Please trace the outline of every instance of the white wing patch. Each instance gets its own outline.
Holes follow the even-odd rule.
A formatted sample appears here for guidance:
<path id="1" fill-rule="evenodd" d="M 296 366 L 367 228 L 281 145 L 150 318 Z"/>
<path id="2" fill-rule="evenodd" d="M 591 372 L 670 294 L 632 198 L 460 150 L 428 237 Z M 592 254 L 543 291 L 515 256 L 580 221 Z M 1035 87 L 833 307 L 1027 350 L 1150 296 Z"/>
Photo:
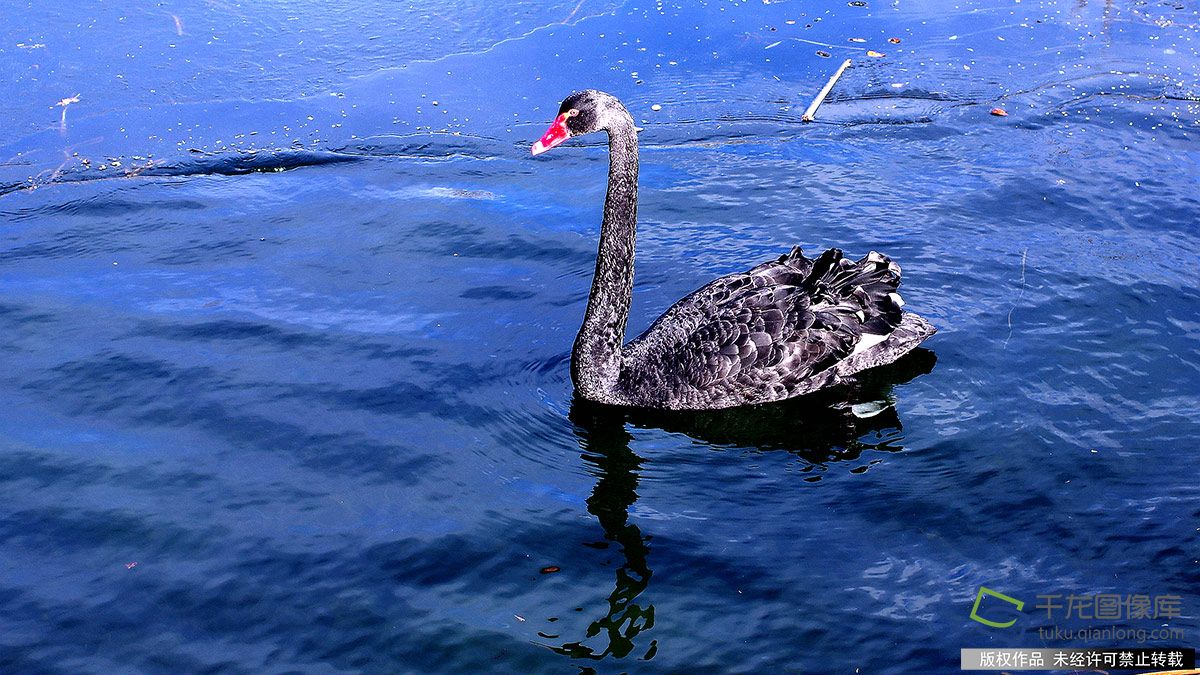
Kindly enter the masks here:
<path id="1" fill-rule="evenodd" d="M 885 341 L 890 336 L 875 334 L 863 333 L 851 353 L 851 356 L 861 353 Z M 895 292 L 891 292 L 887 294 L 889 298 L 897 307 L 903 307 L 905 303 L 899 294 Z M 856 314 L 860 321 L 865 321 L 865 315 L 860 309 Z M 868 259 L 872 259 L 869 254 Z"/>
<path id="2" fill-rule="evenodd" d="M 864 333 L 856 344 L 851 354 L 855 355 L 865 351 L 881 343 L 887 339 L 888 335 L 881 335 Z"/>

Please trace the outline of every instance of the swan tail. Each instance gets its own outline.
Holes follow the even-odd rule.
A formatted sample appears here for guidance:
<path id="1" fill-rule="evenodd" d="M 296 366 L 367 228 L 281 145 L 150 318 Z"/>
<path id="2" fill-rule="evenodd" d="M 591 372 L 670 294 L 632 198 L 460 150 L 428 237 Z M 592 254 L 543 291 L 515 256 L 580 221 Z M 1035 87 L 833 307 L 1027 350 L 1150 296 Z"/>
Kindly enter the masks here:
<path id="1" fill-rule="evenodd" d="M 788 253 L 782 255 L 775 259 L 759 265 L 749 270 L 748 275 L 752 278 L 758 278 L 770 284 L 800 285 L 809 274 L 813 265 L 813 261 L 803 255 L 802 249 L 798 246 L 794 246 Z"/>
<path id="2" fill-rule="evenodd" d="M 783 255 L 778 259 L 777 263 L 786 266 L 799 273 L 805 274 L 809 274 L 813 265 L 813 261 L 805 257 L 800 246 L 796 245 L 788 253 Z"/>
<path id="3" fill-rule="evenodd" d="M 900 268 L 886 256 L 873 251 L 855 262 L 844 257 L 840 249 L 829 249 L 814 262 L 803 286 L 809 297 L 814 310 L 827 309 L 842 315 L 853 315 L 857 320 L 857 331 L 862 337 L 855 351 L 861 351 L 883 342 L 901 323 L 903 302 L 897 291 L 900 281 Z"/>
<path id="4" fill-rule="evenodd" d="M 853 354 L 838 364 L 837 373 L 839 377 L 846 377 L 865 370 L 894 362 L 917 347 L 926 339 L 936 333 L 936 328 L 921 316 L 911 312 L 903 312 L 901 322 L 882 342 L 870 349 Z"/>

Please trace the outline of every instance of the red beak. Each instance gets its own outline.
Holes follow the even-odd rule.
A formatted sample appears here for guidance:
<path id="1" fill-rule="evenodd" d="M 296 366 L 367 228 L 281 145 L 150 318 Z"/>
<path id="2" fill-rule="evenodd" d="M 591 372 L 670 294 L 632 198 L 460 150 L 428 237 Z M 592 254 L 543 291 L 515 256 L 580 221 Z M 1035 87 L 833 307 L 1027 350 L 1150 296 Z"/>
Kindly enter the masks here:
<path id="1" fill-rule="evenodd" d="M 564 142 L 571 135 L 566 125 L 568 114 L 564 113 L 559 115 L 555 121 L 540 139 L 532 145 L 531 151 L 534 156 L 538 155 Z"/>

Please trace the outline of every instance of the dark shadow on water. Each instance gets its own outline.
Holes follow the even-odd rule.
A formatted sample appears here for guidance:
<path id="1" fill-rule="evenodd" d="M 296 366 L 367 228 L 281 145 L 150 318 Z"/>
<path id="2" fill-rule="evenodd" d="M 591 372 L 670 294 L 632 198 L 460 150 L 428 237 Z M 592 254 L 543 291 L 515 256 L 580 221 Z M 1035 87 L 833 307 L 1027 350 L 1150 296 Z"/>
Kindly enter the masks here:
<path id="1" fill-rule="evenodd" d="M 619 546 L 622 563 L 617 569 L 613 591 L 609 594 L 607 612 L 589 624 L 583 640 L 552 647 L 555 652 L 577 659 L 623 658 L 639 650 L 639 659 L 650 660 L 659 649 L 655 639 L 639 646 L 637 637 L 654 626 L 655 606 L 636 602 L 648 586 L 653 573 L 649 565 L 649 539 L 629 517 L 630 508 L 636 500 L 639 477 L 644 460 L 631 450 L 627 424 L 684 434 L 711 445 L 792 452 L 806 463 L 806 468 L 823 467 L 832 462 L 858 459 L 866 449 L 898 451 L 904 448 L 887 441 L 873 442 L 902 428 L 893 403 L 892 387 L 931 371 L 937 359 L 933 352 L 920 348 L 894 364 L 860 374 L 856 382 L 831 390 L 772 405 L 716 411 L 674 412 L 625 409 L 574 400 L 569 414 L 585 461 L 594 465 L 599 478 L 587 503 L 588 511 L 597 518 L 607 541 Z M 600 648 L 584 644 L 584 640 L 599 643 Z"/>

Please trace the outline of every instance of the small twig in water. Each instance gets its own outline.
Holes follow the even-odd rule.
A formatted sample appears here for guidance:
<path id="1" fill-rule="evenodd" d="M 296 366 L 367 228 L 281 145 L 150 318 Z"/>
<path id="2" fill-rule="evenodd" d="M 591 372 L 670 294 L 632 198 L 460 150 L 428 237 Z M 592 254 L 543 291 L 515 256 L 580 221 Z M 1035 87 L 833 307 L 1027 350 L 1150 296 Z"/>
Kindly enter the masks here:
<path id="1" fill-rule="evenodd" d="M 580 0 L 575 7 L 567 17 L 560 22 L 562 24 L 566 24 L 574 17 L 581 7 L 585 0 Z"/>
<path id="2" fill-rule="evenodd" d="M 71 162 L 72 158 L 68 151 L 64 149 L 63 152 L 64 160 L 59 166 L 52 171 L 46 182 L 51 183 L 55 182 L 62 174 L 62 172 L 66 165 Z"/>
<path id="3" fill-rule="evenodd" d="M 1012 318 L 1016 305 L 1022 300 L 1026 287 L 1026 281 L 1025 274 L 1028 249 L 1023 249 L 1021 265 L 1021 275 L 1020 279 L 1021 287 L 1018 296 L 1008 314 L 1008 324 L 1009 332 L 1002 348 L 1006 349 L 1008 343 L 1012 336 L 1013 329 Z"/>
<path id="4" fill-rule="evenodd" d="M 817 110 L 830 92 L 837 81 L 851 63 L 851 59 L 846 59 L 838 69 L 831 77 L 809 106 L 802 116 L 800 121 L 808 123 L 813 121 Z"/>
<path id="5" fill-rule="evenodd" d="M 856 47 L 845 45 L 822 42 L 801 38 L 791 37 L 790 40 L 798 42 L 821 46 L 832 49 L 842 49 L 858 51 L 869 51 L 864 47 Z"/>
<path id="6" fill-rule="evenodd" d="M 436 12 L 431 11 L 430 14 L 435 17 L 445 22 L 450 24 L 456 28 L 461 28 L 461 24 L 446 17 Z"/>

